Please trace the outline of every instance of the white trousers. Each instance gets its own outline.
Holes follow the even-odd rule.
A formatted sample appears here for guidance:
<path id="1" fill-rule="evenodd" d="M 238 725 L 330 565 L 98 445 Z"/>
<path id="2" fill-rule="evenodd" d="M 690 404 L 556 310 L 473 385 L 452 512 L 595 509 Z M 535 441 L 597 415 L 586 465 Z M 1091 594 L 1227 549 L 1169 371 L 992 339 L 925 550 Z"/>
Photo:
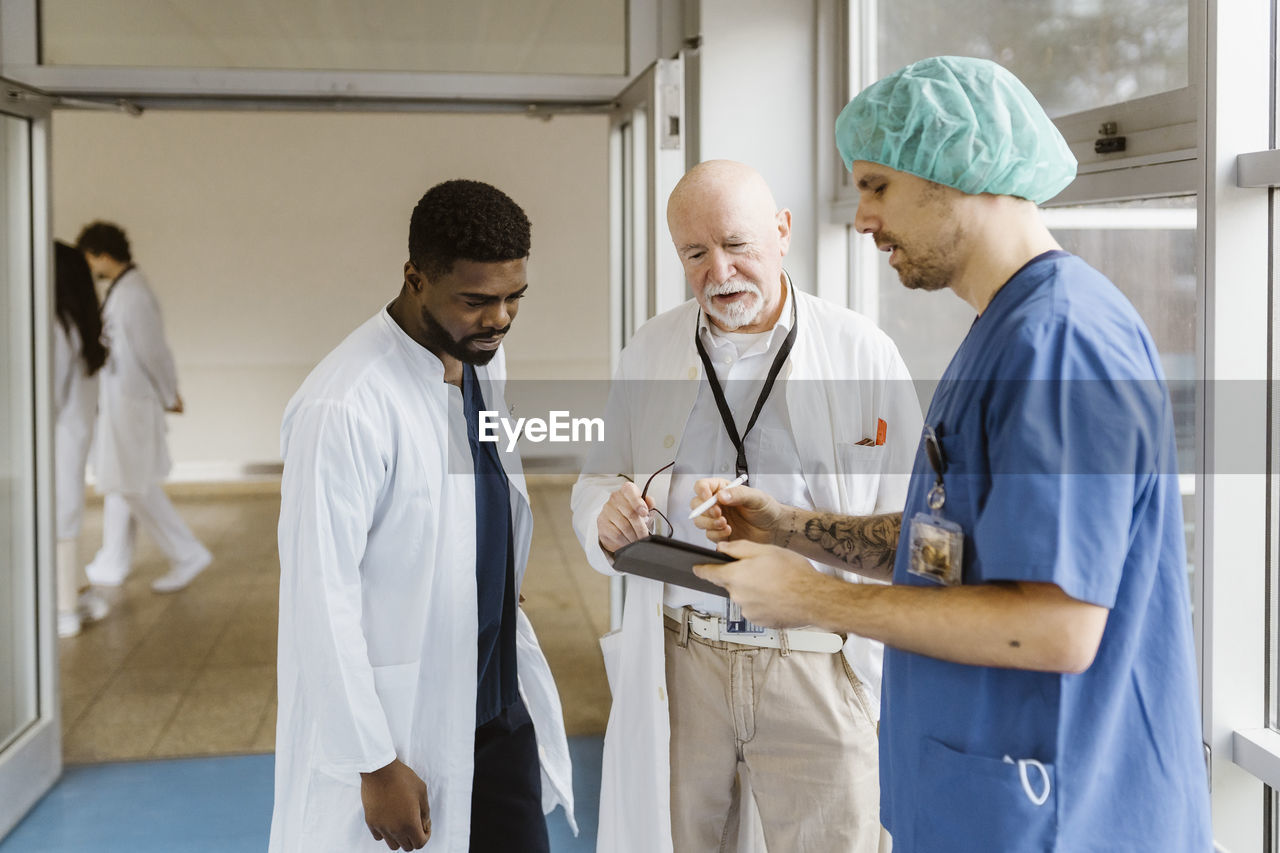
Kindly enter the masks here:
<path id="1" fill-rule="evenodd" d="M 94 560 L 96 573 L 122 578 L 129 573 L 133 558 L 137 527 L 139 523 L 174 566 L 202 559 L 208 552 L 182 519 L 159 484 L 153 484 L 145 493 L 108 492 L 104 497 L 103 514 L 103 545 Z"/>

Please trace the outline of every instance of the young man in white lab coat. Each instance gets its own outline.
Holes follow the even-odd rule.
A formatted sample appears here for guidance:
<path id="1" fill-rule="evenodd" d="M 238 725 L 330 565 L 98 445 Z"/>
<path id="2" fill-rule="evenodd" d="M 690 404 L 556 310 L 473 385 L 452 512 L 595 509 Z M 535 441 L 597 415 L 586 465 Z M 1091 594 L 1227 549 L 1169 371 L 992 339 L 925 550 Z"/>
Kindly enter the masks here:
<path id="1" fill-rule="evenodd" d="M 667 222 L 695 298 L 645 323 L 622 354 L 607 408 L 604 443 L 596 445 L 573 492 L 574 526 L 592 566 L 612 574 L 612 552 L 647 534 L 651 508 L 663 512 L 680 540 L 709 545 L 687 516 L 694 482 L 708 472 L 729 477 L 746 472 L 758 487 L 778 489 L 807 505 L 863 514 L 901 507 L 921 418 L 907 371 L 893 343 L 866 318 L 794 288 L 782 267 L 791 236 L 791 212 L 779 209 L 761 175 L 739 162 L 711 161 L 691 169 L 671 194 Z M 634 576 L 628 577 L 622 629 L 604 642 L 613 700 L 605 743 L 598 850 L 652 853 L 732 849 L 741 807 L 736 775 L 748 776 L 768 850 L 795 853 L 875 852 L 879 838 L 876 731 L 881 653 L 880 644 L 818 632 L 729 633 L 724 599 Z M 733 428 L 715 399 L 720 385 Z M 753 832 L 741 838 L 744 850 L 758 840 Z"/>
<path id="2" fill-rule="evenodd" d="M 86 570 L 90 582 L 100 586 L 120 586 L 131 570 L 136 526 L 139 522 L 171 562 L 169 571 L 150 585 L 155 592 L 167 593 L 182 590 L 211 563 L 212 557 L 180 517 L 160 485 L 173 467 L 167 446 L 165 412 L 183 412 L 173 357 L 166 340 L 158 301 L 133 259 L 126 235 L 117 225 L 97 221 L 83 228 L 76 241 L 96 280 L 109 282 L 102 308 L 104 333 L 111 354 L 101 373 L 99 411 L 92 459 L 99 492 L 104 493 L 103 546 Z"/>
<path id="3" fill-rule="evenodd" d="M 307 378 L 286 409 L 282 430 L 284 469 L 279 537 L 281 565 L 276 780 L 271 853 L 423 848 L 442 851 L 547 851 L 545 813 L 563 803 L 572 826 L 570 766 L 560 706 L 552 676 L 517 601 L 529 554 L 533 521 L 518 454 L 477 440 L 478 411 L 505 413 L 503 341 L 527 288 L 530 223 L 519 206 L 492 185 L 460 180 L 439 184 L 424 195 L 413 212 L 401 294 L 329 354 Z"/>

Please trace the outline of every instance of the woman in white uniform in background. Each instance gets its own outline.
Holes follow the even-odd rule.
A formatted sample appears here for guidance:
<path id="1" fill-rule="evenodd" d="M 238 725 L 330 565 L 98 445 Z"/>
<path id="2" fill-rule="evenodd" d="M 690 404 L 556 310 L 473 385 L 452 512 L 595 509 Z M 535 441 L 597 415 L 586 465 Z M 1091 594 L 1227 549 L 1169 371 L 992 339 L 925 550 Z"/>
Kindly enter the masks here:
<path id="1" fill-rule="evenodd" d="M 104 333 L 112 354 L 102 372 L 100 406 L 93 463 L 98 490 L 104 494 L 102 549 L 85 570 L 94 585 L 120 586 L 131 570 L 136 522 L 140 523 L 170 561 L 170 571 L 150 584 L 154 592 L 169 593 L 185 588 L 213 559 L 180 517 L 161 486 L 172 466 L 167 446 L 165 412 L 183 412 L 173 357 L 166 340 L 158 300 L 132 260 L 128 239 L 117 225 L 97 221 L 83 228 L 76 242 L 96 280 L 110 282 L 102 307 Z"/>
<path id="2" fill-rule="evenodd" d="M 94 621 L 106 615 L 108 604 L 91 590 L 81 564 L 77 546 L 85 500 L 85 469 L 98 408 L 98 373 L 109 353 L 103 344 L 100 308 L 89 268 L 81 253 L 63 242 L 55 243 L 55 323 L 53 328 L 55 432 L 55 498 L 56 502 L 58 634 L 63 637 L 78 635 L 83 621 Z"/>

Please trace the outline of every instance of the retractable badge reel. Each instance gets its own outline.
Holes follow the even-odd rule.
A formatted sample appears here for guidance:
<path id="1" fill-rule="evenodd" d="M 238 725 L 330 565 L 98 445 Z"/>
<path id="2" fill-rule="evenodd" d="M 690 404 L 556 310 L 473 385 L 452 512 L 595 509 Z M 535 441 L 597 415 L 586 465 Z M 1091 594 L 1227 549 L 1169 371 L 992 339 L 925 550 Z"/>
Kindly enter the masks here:
<path id="1" fill-rule="evenodd" d="M 943 477 L 946 470 L 946 459 L 933 427 L 926 427 L 924 434 L 925 451 L 936 478 L 926 498 L 930 511 L 917 513 L 911 521 L 909 541 L 909 573 L 949 586 L 961 583 L 964 533 L 959 525 L 943 517 L 942 512 L 947 502 Z"/>

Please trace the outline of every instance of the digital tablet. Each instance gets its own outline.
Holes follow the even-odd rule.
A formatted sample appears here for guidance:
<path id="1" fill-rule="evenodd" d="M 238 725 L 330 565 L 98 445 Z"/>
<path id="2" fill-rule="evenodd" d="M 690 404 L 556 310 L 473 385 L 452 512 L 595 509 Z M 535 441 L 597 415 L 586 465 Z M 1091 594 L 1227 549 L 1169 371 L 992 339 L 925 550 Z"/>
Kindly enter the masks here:
<path id="1" fill-rule="evenodd" d="M 624 546 L 615 553 L 614 570 L 644 577 L 727 598 L 727 592 L 721 587 L 697 577 L 692 571 L 692 567 L 699 564 L 732 562 L 733 558 L 717 551 L 664 536 L 651 536 Z"/>

